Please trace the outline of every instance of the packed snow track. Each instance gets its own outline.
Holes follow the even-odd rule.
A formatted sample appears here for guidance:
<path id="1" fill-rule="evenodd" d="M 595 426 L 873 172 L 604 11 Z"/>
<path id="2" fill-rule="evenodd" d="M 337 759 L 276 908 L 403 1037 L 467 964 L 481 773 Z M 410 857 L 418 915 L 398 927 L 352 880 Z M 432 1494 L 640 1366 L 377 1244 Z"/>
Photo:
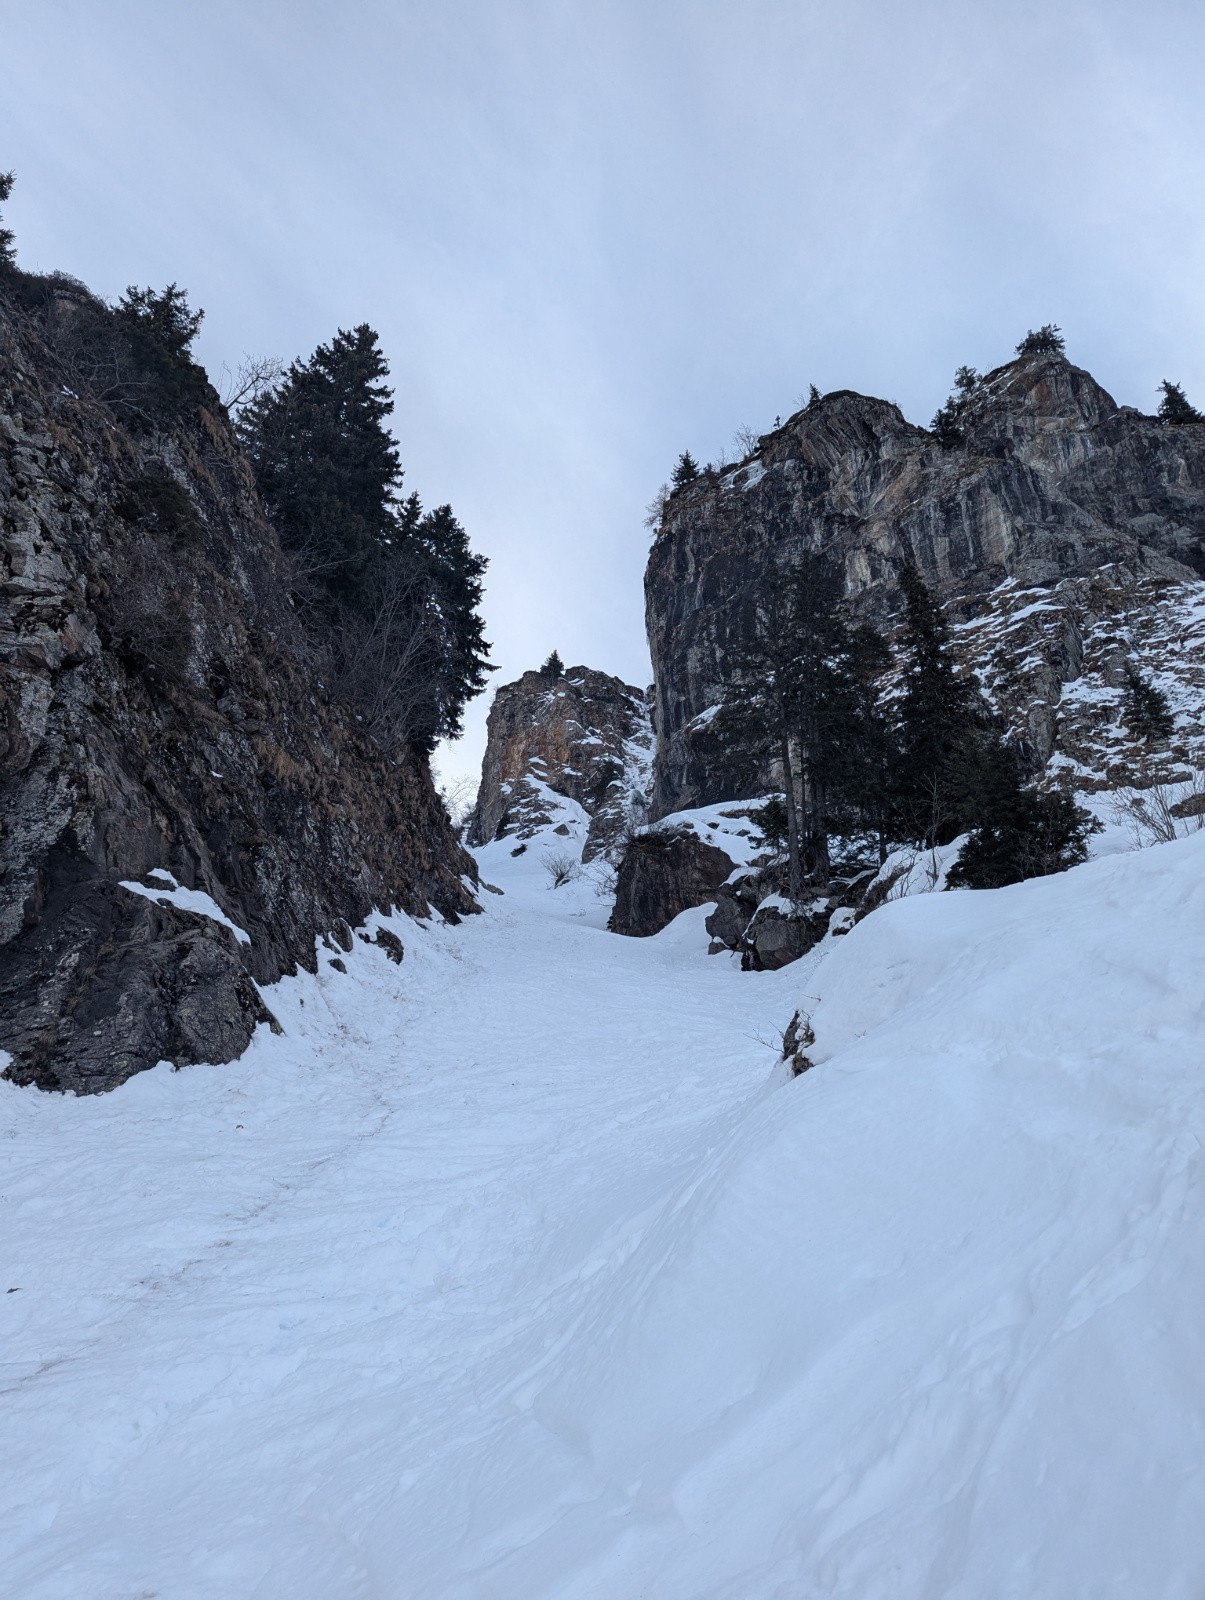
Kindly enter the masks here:
<path id="1" fill-rule="evenodd" d="M 112 1095 L 79 1101 L 0 1085 L 0 1590 L 12 1600 L 475 1600 L 1202 1600 L 1205 1580 L 1205 834 L 1000 892 L 922 895 L 884 907 L 814 960 L 775 974 L 741 975 L 728 956 L 707 958 L 699 911 L 649 941 L 607 935 L 604 906 L 586 879 L 551 890 L 538 842 L 522 857 L 486 846 L 484 914 L 456 928 L 385 919 L 406 945 L 400 966 L 371 944 L 267 993 L 284 1035 L 263 1030 L 237 1064 L 145 1073 Z M 771 1048 L 797 1004 L 812 1011 L 815 1069 L 789 1080 Z"/>

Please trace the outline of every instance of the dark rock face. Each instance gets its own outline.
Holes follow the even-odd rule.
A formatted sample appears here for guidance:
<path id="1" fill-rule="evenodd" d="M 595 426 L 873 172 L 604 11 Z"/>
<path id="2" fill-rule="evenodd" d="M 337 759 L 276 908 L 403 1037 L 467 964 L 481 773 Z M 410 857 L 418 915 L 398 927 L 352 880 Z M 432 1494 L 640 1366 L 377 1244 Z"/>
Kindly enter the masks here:
<path id="1" fill-rule="evenodd" d="M 741 942 L 743 969 L 753 971 L 776 970 L 800 958 L 824 937 L 829 925 L 829 911 L 791 911 L 788 906 L 771 904 L 759 907 L 745 930 Z"/>
<path id="2" fill-rule="evenodd" d="M 1115 403 L 1090 375 L 1054 353 L 1015 360 L 983 379 L 968 402 L 959 446 L 947 450 L 886 402 L 845 392 L 829 394 L 762 439 L 756 454 L 725 473 L 706 474 L 670 498 L 646 572 L 646 616 L 655 677 L 654 723 L 657 739 L 652 816 L 737 796 L 713 749 L 707 714 L 719 698 L 730 639 L 738 637 L 748 584 L 775 563 L 805 550 L 831 550 L 843 568 L 847 594 L 859 614 L 882 623 L 897 608 L 896 563 L 908 555 L 943 600 L 975 600 L 1010 578 L 1027 587 L 1092 576 L 1109 563 L 1137 579 L 1194 580 L 1205 574 L 1205 427 L 1171 427 Z"/>
<path id="3" fill-rule="evenodd" d="M 702 841 L 689 831 L 652 830 L 629 841 L 617 873 L 615 906 L 607 927 L 614 933 L 649 937 L 668 925 L 682 911 L 715 899 L 721 885 L 735 867 L 727 853 Z"/>
<path id="4" fill-rule="evenodd" d="M 591 819 L 582 859 L 588 860 L 606 849 L 622 830 L 631 802 L 644 799 L 652 756 L 651 726 L 644 692 L 612 676 L 579 666 L 567 669 L 561 678 L 552 678 L 533 671 L 498 689 L 490 711 L 481 785 L 467 835 L 474 846 L 508 835 L 526 839 L 552 820 L 543 786 L 580 804 Z"/>
<path id="5" fill-rule="evenodd" d="M 221 1062 L 239 1055 L 266 1010 L 254 986 L 314 961 L 314 936 L 382 907 L 453 915 L 473 910 L 475 866 L 455 842 L 423 762 L 387 756 L 358 731 L 353 713 L 331 702 L 306 665 L 303 638 L 285 596 L 280 550 L 217 398 L 173 428 L 133 434 L 100 402 L 71 394 L 43 333 L 83 290 L 49 285 L 44 306 L 17 305 L 0 289 L 0 981 L 0 1046 L 13 1056 L 6 1075 L 20 1082 L 85 1092 L 107 1089 L 156 1062 Z M 119 885 L 159 868 L 207 895 L 252 939 L 247 947 L 211 917 L 153 903 Z"/>

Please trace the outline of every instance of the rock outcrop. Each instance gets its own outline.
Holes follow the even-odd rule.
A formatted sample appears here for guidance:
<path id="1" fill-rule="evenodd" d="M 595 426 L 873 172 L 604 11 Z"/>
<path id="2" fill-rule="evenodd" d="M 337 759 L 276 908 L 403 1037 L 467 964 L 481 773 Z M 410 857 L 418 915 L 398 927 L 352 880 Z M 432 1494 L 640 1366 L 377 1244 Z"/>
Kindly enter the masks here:
<path id="1" fill-rule="evenodd" d="M 475 866 L 455 841 L 423 761 L 383 753 L 317 682 L 286 595 L 279 547 L 216 394 L 174 422 L 124 423 L 98 396 L 75 392 L 53 344 L 54 329 L 98 305 L 71 281 L 20 279 L 19 294 L 0 284 L 0 1048 L 9 1053 L 8 1078 L 79 1093 L 107 1089 L 156 1062 L 220 1062 L 237 1056 L 267 1012 L 256 988 L 300 964 L 313 968 L 315 936 L 359 922 L 373 906 L 454 917 L 474 909 Z"/>
<path id="2" fill-rule="evenodd" d="M 480 791 L 469 823 L 468 842 L 478 846 L 500 837 L 530 838 L 553 819 L 548 792 L 576 801 L 590 818 L 582 858 L 587 861 L 610 848 L 628 824 L 633 808 L 644 815 L 652 756 L 651 726 L 645 693 L 613 676 L 578 665 L 553 678 L 532 670 L 498 689 L 490 712 Z"/>
<path id="3" fill-rule="evenodd" d="M 841 564 L 850 603 L 864 617 L 884 624 L 897 608 L 897 562 L 911 556 L 932 588 L 966 621 L 994 612 L 990 597 L 1006 583 L 1028 591 L 1060 586 L 1063 639 L 1040 686 L 1035 676 L 1010 712 L 1030 721 L 1033 749 L 1061 750 L 1063 685 L 1078 681 L 1077 638 L 1087 640 L 1105 619 L 1092 610 L 1094 581 L 1105 568 L 1139 597 L 1158 593 L 1158 582 L 1195 585 L 1205 571 L 1205 426 L 1170 426 L 1115 403 L 1088 373 L 1052 352 L 1017 359 L 980 380 L 960 410 L 960 440 L 948 449 L 886 402 L 843 391 L 824 396 L 761 439 L 756 452 L 734 467 L 703 474 L 669 498 L 646 572 L 646 614 L 655 681 L 654 721 L 657 737 L 652 816 L 737 796 L 718 759 L 709 725 L 750 584 L 774 564 L 805 550 L 829 550 Z"/>
<path id="4" fill-rule="evenodd" d="M 703 842 L 690 830 L 665 828 L 640 833 L 629 839 L 617 872 L 615 905 L 607 927 L 614 933 L 642 937 L 658 933 L 683 911 L 713 901 L 726 878 L 732 873 L 735 863 L 721 848 Z"/>

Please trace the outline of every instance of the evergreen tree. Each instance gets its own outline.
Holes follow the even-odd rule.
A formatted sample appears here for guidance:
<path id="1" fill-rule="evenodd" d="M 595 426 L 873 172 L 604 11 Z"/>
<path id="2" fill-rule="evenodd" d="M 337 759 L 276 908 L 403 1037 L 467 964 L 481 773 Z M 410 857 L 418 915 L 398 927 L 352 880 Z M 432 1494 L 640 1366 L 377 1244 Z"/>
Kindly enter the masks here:
<path id="1" fill-rule="evenodd" d="M 699 466 L 687 449 L 681 454 L 672 474 L 672 485 L 675 490 L 682 488 L 699 477 L 700 473 Z"/>
<path id="2" fill-rule="evenodd" d="M 1065 350 L 1065 341 L 1058 326 L 1053 324 L 1047 324 L 1036 330 L 1029 330 L 1025 337 L 1016 347 L 1016 355 L 1023 356 L 1046 353 L 1056 353 L 1063 354 Z"/>
<path id="3" fill-rule="evenodd" d="M 1126 686 L 1123 697 L 1122 710 L 1123 721 L 1132 735 L 1149 743 L 1165 743 L 1174 730 L 1174 715 L 1166 695 L 1152 682 L 1143 676 L 1131 663 L 1126 669 Z"/>
<path id="4" fill-rule="evenodd" d="M 1158 414 L 1162 421 L 1170 425 L 1199 424 L 1205 421 L 1205 416 L 1188 402 L 1181 385 L 1164 380 L 1160 386 L 1163 395 Z"/>
<path id="5" fill-rule="evenodd" d="M 191 348 L 199 331 L 205 312 L 191 310 L 185 291 L 173 282 L 162 291 L 130 285 L 114 310 L 115 323 L 127 338 L 140 379 L 132 380 L 127 405 L 131 410 L 145 412 L 151 420 L 169 420 L 206 402 L 211 393 L 205 371 L 192 360 Z"/>
<path id="6" fill-rule="evenodd" d="M 965 810 L 965 782 L 960 755 L 973 724 L 972 699 L 968 685 L 956 675 L 945 620 L 912 562 L 901 567 L 900 580 L 906 606 L 903 645 L 905 659 L 904 690 L 899 707 L 898 736 L 893 783 L 894 831 L 901 837 L 922 841 L 929 847 L 950 841 L 960 832 Z"/>
<path id="7" fill-rule="evenodd" d="M 829 835 L 844 776 L 842 741 L 849 729 L 853 696 L 850 634 L 845 621 L 841 577 L 825 558 L 809 553 L 787 571 L 772 570 L 743 597 L 727 659 L 728 676 L 715 730 L 726 743 L 730 759 L 744 769 L 772 758 L 781 767 L 786 807 L 789 891 L 793 903 L 801 900 L 804 881 L 824 891 L 829 877 Z"/>
<path id="8" fill-rule="evenodd" d="M 881 699 L 881 680 L 890 663 L 890 652 L 885 641 L 875 628 L 864 624 L 850 631 L 845 659 L 848 682 L 846 694 L 846 724 L 836 752 L 834 779 L 834 818 L 841 833 L 871 832 L 876 838 L 880 863 L 886 860 L 892 820 L 893 777 L 896 758 L 894 730 Z"/>
<path id="9" fill-rule="evenodd" d="M 1017 753 L 1006 744 L 970 685 L 955 675 L 946 622 L 913 565 L 900 571 L 907 609 L 904 642 L 908 663 L 900 712 L 894 802 L 899 833 L 931 847 L 949 842 L 964 830 L 972 833 L 947 881 L 953 886 L 985 888 L 1059 871 L 1086 858 L 1086 838 L 1099 826 L 1065 794 L 1043 794 L 1024 786 Z"/>
<path id="10" fill-rule="evenodd" d="M 273 514 L 284 547 L 296 557 L 302 571 L 315 578 L 326 603 L 367 604 L 379 560 L 398 535 L 398 501 L 403 475 L 396 446 L 385 425 L 392 410 L 392 391 L 384 383 L 389 371 L 375 332 L 363 323 L 350 332 L 341 329 L 328 345 L 320 345 L 308 362 L 292 362 L 281 384 L 244 409 L 237 427 L 253 466 L 261 494 Z"/>
<path id="11" fill-rule="evenodd" d="M 823 398 L 818 388 L 814 383 L 810 383 L 807 404 L 807 409 L 811 409 L 815 405 Z"/>
<path id="12" fill-rule="evenodd" d="M 12 230 L 8 228 L 0 220 L 0 267 L 15 265 L 16 256 L 15 249 L 15 236 Z M 6 203 L 11 194 L 16 175 L 12 171 L 0 172 L 0 204 Z"/>
<path id="13" fill-rule="evenodd" d="M 974 779 L 974 803 L 979 820 L 946 880 L 951 888 L 995 888 L 1034 877 L 1062 871 L 1087 859 L 1087 837 L 1100 830 L 1100 824 L 1063 792 L 1042 793 L 1024 786 L 1017 756 L 991 731 L 982 731 L 965 754 L 979 767 Z"/>
<path id="14" fill-rule="evenodd" d="M 320 346 L 308 361 L 292 363 L 280 384 L 243 408 L 237 427 L 284 548 L 294 556 L 296 588 L 312 631 L 332 654 L 337 688 L 356 703 L 372 731 L 429 753 L 439 738 L 460 733 L 464 704 L 483 687 L 490 668 L 480 609 L 486 560 L 471 551 L 466 533 L 447 504 L 425 513 L 416 494 L 400 500 L 403 476 L 396 444 L 385 426 L 393 406 L 387 364 L 374 331 L 364 323 Z"/>
<path id="15" fill-rule="evenodd" d="M 539 669 L 540 675 L 553 679 L 560 679 L 563 675 L 563 664 L 558 652 L 554 649 Z"/>
<path id="16" fill-rule="evenodd" d="M 930 426 L 930 431 L 944 450 L 957 448 L 963 442 L 963 435 L 959 423 L 959 408 L 956 400 L 950 399 L 936 412 Z"/>
<path id="17" fill-rule="evenodd" d="M 480 609 L 487 560 L 471 550 L 466 533 L 448 504 L 422 515 L 417 496 L 410 496 L 403 521 L 404 537 L 399 547 L 390 551 L 388 566 L 414 566 L 417 554 L 425 625 L 426 647 L 420 669 L 431 686 L 428 715 L 412 729 L 412 742 L 429 754 L 440 737 L 455 738 L 463 732 L 462 717 L 465 704 L 484 689 L 491 668 Z"/>

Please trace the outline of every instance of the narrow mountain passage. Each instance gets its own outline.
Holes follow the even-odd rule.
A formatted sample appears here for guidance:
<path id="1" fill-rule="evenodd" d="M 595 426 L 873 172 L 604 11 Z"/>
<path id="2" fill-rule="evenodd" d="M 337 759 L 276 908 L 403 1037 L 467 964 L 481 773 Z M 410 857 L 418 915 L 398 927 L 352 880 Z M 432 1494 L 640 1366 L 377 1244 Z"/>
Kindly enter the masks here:
<path id="1" fill-rule="evenodd" d="M 535 1373 L 557 1339 L 570 1338 L 581 1286 L 636 1244 L 647 1212 L 724 1132 L 732 1111 L 762 1091 L 775 1057 L 767 1046 L 791 1009 L 781 977 L 750 979 L 704 955 L 699 914 L 658 942 L 623 940 L 602 931 L 605 908 L 587 881 L 553 893 L 535 856 L 515 866 L 507 896 L 483 895 L 487 914 L 451 929 L 394 921 L 407 947 L 402 966 L 358 941 L 340 974 L 323 953 L 321 975 L 282 982 L 270 996 L 286 1035 L 261 1034 L 244 1060 L 231 1066 L 145 1073 L 112 1097 L 78 1100 L 5 1090 L 4 1265 L 4 1429 L 6 1459 L 21 1461 L 3 1522 L 4 1566 L 31 1596 L 129 1593 L 324 1595 L 427 1592 L 403 1571 L 383 1589 L 335 1528 L 405 1517 L 406 1492 L 506 1418 L 517 1373 Z"/>
<path id="2" fill-rule="evenodd" d="M 3 1087 L 3 1241 L 0 1571 L 21 1600 L 212 1600 L 750 1600 L 965 1600 L 1198 1595 L 1205 1586 L 1204 1013 L 1205 835 L 1002 891 L 918 896 L 875 912 L 815 964 L 750 976 L 705 953 L 699 911 L 649 941 L 611 937 L 588 879 L 550 890 L 538 843 L 516 860 L 508 842 L 481 851 L 484 876 L 506 891 L 458 928 L 393 920 L 405 961 L 357 940 L 345 965 L 281 983 L 268 996 L 284 1028 L 230 1067 L 145 1072 L 111 1096 L 76 1101 Z M 816 1069 L 786 1081 L 768 1044 L 800 1002 L 813 1012 Z"/>

